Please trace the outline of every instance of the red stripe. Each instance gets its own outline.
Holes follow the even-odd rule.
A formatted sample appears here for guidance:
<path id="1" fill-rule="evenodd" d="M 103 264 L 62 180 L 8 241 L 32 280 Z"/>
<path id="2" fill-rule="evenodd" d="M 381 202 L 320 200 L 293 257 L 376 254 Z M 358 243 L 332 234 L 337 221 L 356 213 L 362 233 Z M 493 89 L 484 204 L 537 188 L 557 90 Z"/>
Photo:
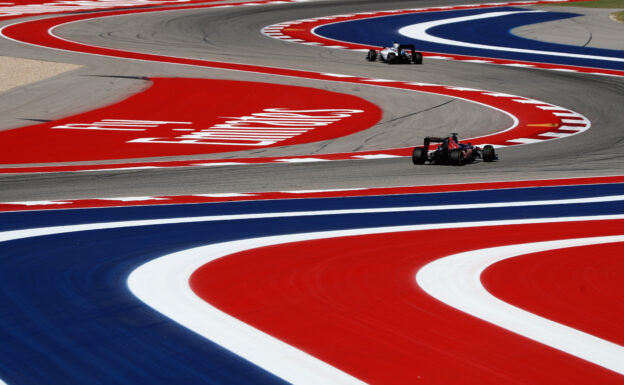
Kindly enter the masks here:
<path id="1" fill-rule="evenodd" d="M 189 195 L 171 196 L 156 196 L 147 200 L 133 201 L 109 200 L 92 199 L 70 200 L 59 200 L 50 202 L 64 202 L 60 204 L 27 205 L 28 202 L 20 203 L 0 203 L 0 212 L 13 211 L 50 210 L 57 209 L 138 206 L 174 204 L 207 203 L 280 199 L 326 198 L 407 194 L 432 193 L 520 188 L 581 185 L 613 183 L 624 183 L 624 176 L 610 176 L 606 177 L 596 177 L 543 180 L 473 183 L 444 185 L 400 187 L 376 188 L 370 188 L 362 190 L 333 191 L 300 193 L 278 192 L 264 192 L 248 193 L 242 196 L 206 197 Z"/>
<path id="2" fill-rule="evenodd" d="M 326 38 L 313 33 L 314 29 L 321 26 L 340 22 L 392 15 L 468 9 L 485 8 L 494 8 L 504 6 L 526 6 L 526 3 L 521 3 L 511 2 L 509 3 L 499 3 L 495 5 L 486 4 L 458 6 L 440 9 L 435 7 L 417 10 L 383 11 L 376 12 L 375 14 L 355 15 L 334 18 L 330 20 L 316 20 L 306 21 L 295 24 L 291 27 L 287 26 L 280 30 L 282 33 L 290 38 L 300 39 L 306 42 L 315 42 L 330 46 L 337 45 L 351 49 L 379 49 L 380 47 L 366 45 L 347 42 Z M 422 52 L 424 57 L 431 56 L 439 56 L 458 61 L 467 60 L 487 60 L 495 64 L 503 65 L 508 64 L 521 64 L 543 69 L 562 69 L 585 73 L 593 73 L 620 76 L 624 76 L 624 71 L 565 65 L 544 63 L 527 61 L 509 60 L 478 56 L 459 55 L 433 52 Z M 531 4 L 552 4 L 552 2 L 543 2 L 537 1 Z"/>
<path id="3" fill-rule="evenodd" d="M 615 343 L 624 346 L 624 267 L 624 242 L 564 249 L 525 255 L 500 262 L 487 269 L 482 275 L 482 280 L 487 290 L 497 297 L 520 308 Z M 624 227 L 619 226 L 618 230 L 624 234 Z"/>
<path id="4" fill-rule="evenodd" d="M 217 308 L 366 382 L 377 384 L 622 384 L 622 376 L 499 328 L 446 306 L 424 293 L 415 283 L 415 274 L 426 263 L 447 255 L 481 248 L 558 239 L 622 234 L 624 220 L 608 221 L 487 227 L 467 229 L 438 230 L 337 238 L 265 247 L 231 255 L 206 264 L 192 275 L 190 285 L 199 296 Z"/>
<path id="5" fill-rule="evenodd" d="M 517 145 L 512 140 L 519 138 L 533 138 L 546 139 L 538 135 L 546 132 L 558 130 L 562 125 L 561 119 L 550 111 L 539 109 L 534 104 L 517 102 L 525 98 L 495 94 L 479 90 L 472 90 L 436 85 L 410 84 L 403 82 L 377 82 L 373 79 L 353 77 L 337 77 L 327 74 L 287 69 L 283 69 L 232 63 L 225 63 L 122 51 L 108 48 L 91 46 L 59 39 L 49 34 L 48 30 L 63 23 L 99 17 L 155 11 L 152 9 L 141 9 L 104 12 L 95 14 L 73 15 L 16 24 L 4 28 L 3 33 L 11 38 L 33 44 L 72 51 L 142 60 L 155 61 L 259 73 L 302 78 L 372 85 L 444 95 L 476 102 L 505 111 L 519 120 L 518 125 L 508 130 L 478 138 L 471 139 L 474 144 L 489 144 Z M 74 166 L 22 168 L 5 168 L 0 171 L 5 173 L 18 172 L 72 171 L 89 169 L 114 168 L 114 166 Z M 185 166 L 193 162 L 163 162 L 124 164 L 124 166 L 135 166 L 148 165 L 160 167 Z M 399 149 L 374 151 L 359 154 L 372 154 L 409 155 L 411 149 Z M 357 154 L 334 154 L 318 156 L 325 159 L 352 157 Z M 278 161 L 276 158 L 248 160 L 250 162 L 261 162 Z M 157 10 L 184 9 L 171 7 Z M 200 8 L 200 6 L 190 6 L 185 8 Z"/>

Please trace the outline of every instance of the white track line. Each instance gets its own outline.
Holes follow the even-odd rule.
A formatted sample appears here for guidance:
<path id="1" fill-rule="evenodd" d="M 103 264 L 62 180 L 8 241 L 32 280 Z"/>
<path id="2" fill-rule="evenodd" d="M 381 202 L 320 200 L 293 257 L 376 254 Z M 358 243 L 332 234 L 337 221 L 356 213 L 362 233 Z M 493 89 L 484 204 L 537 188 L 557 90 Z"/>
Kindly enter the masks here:
<path id="1" fill-rule="evenodd" d="M 434 36 L 428 33 L 427 30 L 439 26 L 451 24 L 460 22 L 505 16 L 514 14 L 527 13 L 542 13 L 546 11 L 535 10 L 535 11 L 490 12 L 481 14 L 432 21 L 415 24 L 401 28 L 398 32 L 402 35 L 415 39 L 428 42 L 447 45 L 489 50 L 553 56 L 564 57 L 572 57 L 582 59 L 601 60 L 605 61 L 624 62 L 624 58 L 620 58 L 569 53 L 545 51 L 498 46 L 493 46 L 466 42 L 447 39 Z"/>
<path id="2" fill-rule="evenodd" d="M 441 258 L 426 265 L 417 273 L 416 280 L 419 286 L 429 294 L 440 301 L 461 311 L 506 329 L 510 331 L 613 371 L 624 375 L 624 347 L 520 309 L 495 297 L 484 288 L 481 281 L 481 274 L 488 267 L 502 260 L 531 253 L 566 248 L 607 243 L 624 242 L 624 235 L 561 240 L 504 246 L 470 251 Z"/>
<path id="3" fill-rule="evenodd" d="M 219 344 L 225 348 L 288 381 L 299 384 L 360 383 L 360 381 L 219 311 L 197 297 L 188 286 L 188 278 L 196 268 L 210 261 L 236 251 L 272 244 L 342 236 L 431 229 L 561 222 L 624 219 L 624 215 L 526 219 L 518 220 L 473 222 L 387 227 L 298 234 L 242 240 L 200 247 L 158 258 L 141 266 L 128 277 L 128 285 L 131 291 L 146 303 L 178 323 Z M 222 216 L 187 217 L 71 225 L 6 231 L 0 233 L 0 242 L 39 236 L 82 231 L 154 225 L 200 222 L 230 219 L 248 219 L 262 217 L 277 217 L 301 215 L 297 213 L 265 213 Z M 322 212 L 310 212 L 310 215 L 323 215 Z M 336 210 L 358 212 L 363 210 Z M 152 279 L 155 271 L 158 279 Z"/>
<path id="4" fill-rule="evenodd" d="M 353 229 L 255 238 L 197 247 L 157 258 L 139 267 L 131 273 L 128 279 L 128 287 L 142 301 L 171 319 L 285 380 L 295 384 L 327 384 L 357 382 L 355 378 L 349 377 L 334 368 L 322 366 L 317 359 L 306 354 L 222 312 L 201 299 L 193 292 L 188 283 L 193 272 L 207 263 L 234 253 L 272 245 L 330 238 L 423 230 L 523 224 L 560 222 L 559 218 L 503 221 L 473 222 L 386 227 L 363 229 Z M 623 219 L 624 215 L 582 218 L 565 218 L 564 221 L 584 221 L 594 219 Z"/>

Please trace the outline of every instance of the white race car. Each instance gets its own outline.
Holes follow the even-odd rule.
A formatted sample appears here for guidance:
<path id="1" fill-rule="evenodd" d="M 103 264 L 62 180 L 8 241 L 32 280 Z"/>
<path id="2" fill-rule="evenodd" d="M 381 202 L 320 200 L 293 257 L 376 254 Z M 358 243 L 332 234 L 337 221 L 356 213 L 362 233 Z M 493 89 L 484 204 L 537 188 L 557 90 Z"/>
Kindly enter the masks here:
<path id="1" fill-rule="evenodd" d="M 391 64 L 407 64 L 411 63 L 416 64 L 422 64 L 423 57 L 421 52 L 417 52 L 414 45 L 400 44 L 395 42 L 391 47 L 387 47 L 380 51 L 372 49 L 368 51 L 366 59 L 371 62 L 377 60 Z"/>

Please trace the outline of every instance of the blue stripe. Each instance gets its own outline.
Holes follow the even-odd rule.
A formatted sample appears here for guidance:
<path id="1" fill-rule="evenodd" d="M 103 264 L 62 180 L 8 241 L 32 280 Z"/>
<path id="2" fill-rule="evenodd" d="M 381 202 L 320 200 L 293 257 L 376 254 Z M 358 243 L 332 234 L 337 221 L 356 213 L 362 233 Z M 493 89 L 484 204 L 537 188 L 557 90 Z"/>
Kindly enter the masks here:
<path id="1" fill-rule="evenodd" d="M 389 16 L 342 22 L 319 27 L 314 32 L 321 36 L 342 41 L 375 46 L 388 46 L 394 41 L 406 44 L 414 44 L 418 50 L 432 52 L 504 59 L 589 67 L 618 70 L 624 70 L 624 62 L 617 62 L 594 59 L 585 59 L 537 54 L 531 54 L 472 48 L 435 43 L 409 38 L 398 33 L 400 28 L 414 24 L 465 16 L 505 11 L 520 11 L 520 13 L 505 16 L 461 22 L 435 27 L 428 30 L 431 35 L 442 38 L 470 43 L 562 53 L 624 58 L 624 51 L 584 47 L 543 42 L 520 37 L 512 34 L 511 30 L 521 26 L 575 17 L 580 14 L 557 12 L 549 12 L 529 13 L 526 9 L 509 7 L 483 9 L 419 13 Z"/>
<path id="2" fill-rule="evenodd" d="M 185 223 L 102 230 L 44 236 L 0 243 L 0 377 L 10 384 L 196 384 L 278 384 L 281 380 L 212 343 L 201 338 L 145 306 L 128 292 L 126 281 L 128 274 L 141 264 L 165 254 L 202 245 L 239 239 L 283 234 L 368 227 L 437 223 L 596 215 L 624 214 L 623 202 L 458 210 L 340 215 Z M 384 207 L 576 198 L 624 193 L 624 184 L 535 188 L 451 193 L 329 199 L 312 199 L 157 207 L 13 213 L 0 215 L 5 228 L 76 223 L 254 212 Z"/>
<path id="3" fill-rule="evenodd" d="M 300 199 L 235 202 L 200 204 L 146 206 L 133 207 L 16 212 L 0 213 L 0 231 L 28 228 L 89 223 L 164 218 L 275 212 L 308 211 L 369 208 L 481 203 L 583 198 L 597 196 L 624 195 L 624 183 L 609 184 L 503 189 L 457 192 L 390 195 L 340 198 L 309 198 L 304 201 Z"/>

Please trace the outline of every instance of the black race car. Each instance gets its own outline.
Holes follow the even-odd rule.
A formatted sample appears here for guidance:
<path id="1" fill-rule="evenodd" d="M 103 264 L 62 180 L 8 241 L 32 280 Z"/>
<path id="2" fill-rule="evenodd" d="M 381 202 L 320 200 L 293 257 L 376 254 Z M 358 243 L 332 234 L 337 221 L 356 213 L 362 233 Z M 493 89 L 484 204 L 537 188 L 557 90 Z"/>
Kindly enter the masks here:
<path id="1" fill-rule="evenodd" d="M 477 159 L 481 159 L 486 162 L 492 162 L 498 160 L 498 156 L 495 152 L 494 147 L 486 144 L 483 148 L 474 146 L 470 143 L 460 143 L 456 133 L 452 133 L 449 137 L 425 137 L 423 146 L 414 148 L 412 156 L 412 160 L 414 164 L 423 164 L 427 162 L 438 164 L 463 165 L 467 163 L 471 163 Z M 436 149 L 430 151 L 429 148 L 431 143 L 439 143 Z"/>
<path id="2" fill-rule="evenodd" d="M 395 42 L 391 47 L 387 47 L 380 51 L 372 49 L 368 51 L 366 58 L 370 62 L 378 60 L 390 64 L 407 64 L 411 63 L 416 64 L 422 64 L 423 58 L 422 53 L 416 51 L 415 46 L 410 44 L 399 44 Z"/>

